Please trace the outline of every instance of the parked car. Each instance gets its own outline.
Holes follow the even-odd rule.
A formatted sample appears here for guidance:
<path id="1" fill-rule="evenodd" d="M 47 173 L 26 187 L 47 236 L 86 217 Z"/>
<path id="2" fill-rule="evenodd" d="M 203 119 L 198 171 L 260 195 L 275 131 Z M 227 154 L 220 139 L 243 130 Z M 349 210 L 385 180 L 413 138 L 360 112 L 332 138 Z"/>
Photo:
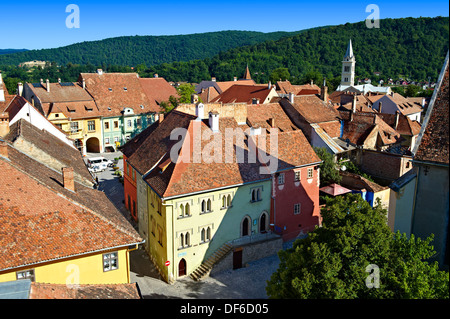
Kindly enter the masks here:
<path id="1" fill-rule="evenodd" d="M 95 157 L 93 158 L 88 158 L 87 161 L 87 165 L 89 169 L 90 167 L 92 172 L 95 168 L 95 172 L 107 170 L 107 167 L 112 167 L 114 164 L 114 162 L 103 157 Z"/>

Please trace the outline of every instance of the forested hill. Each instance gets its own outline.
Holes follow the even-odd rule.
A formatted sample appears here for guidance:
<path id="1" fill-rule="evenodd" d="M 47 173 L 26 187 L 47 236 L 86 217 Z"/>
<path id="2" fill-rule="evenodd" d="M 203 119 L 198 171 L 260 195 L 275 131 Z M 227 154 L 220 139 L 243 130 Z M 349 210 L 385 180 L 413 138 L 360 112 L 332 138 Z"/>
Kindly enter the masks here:
<path id="1" fill-rule="evenodd" d="M 317 29 L 311 29 L 293 36 L 249 46 L 232 49 L 210 58 L 182 63 L 177 62 L 150 67 L 143 76 L 157 73 L 169 80 L 196 82 L 215 76 L 218 81 L 232 80 L 234 76 L 241 76 L 248 63 L 253 78 L 260 83 L 267 83 L 273 70 L 280 68 L 287 68 L 293 82 L 298 82 L 308 73 L 319 73 L 330 79 L 341 74 L 341 61 L 351 38 L 356 59 L 356 76 L 374 78 L 374 72 L 381 72 L 381 77 L 408 78 L 416 80 L 426 80 L 430 77 L 432 81 L 436 80 L 449 47 L 449 17 L 437 17 L 435 18 L 416 18 L 382 19 L 379 28 L 367 28 L 365 22 L 353 23 Z"/>
<path id="2" fill-rule="evenodd" d="M 9 54 L 19 52 L 28 51 L 25 49 L 0 49 L 0 55 L 7 54 Z"/>
<path id="3" fill-rule="evenodd" d="M 212 57 L 220 52 L 241 46 L 251 45 L 270 40 L 275 40 L 301 32 L 278 32 L 266 33 L 250 31 L 220 31 L 214 32 L 185 35 L 161 36 L 127 36 L 112 38 L 96 41 L 82 42 L 63 47 L 51 49 L 31 50 L 24 52 L 4 55 L 0 55 L 0 65 L 17 65 L 23 62 L 35 60 L 54 62 L 60 65 L 66 65 L 67 63 L 78 64 L 109 65 L 134 66 L 138 64 L 144 64 L 148 66 L 175 61 L 187 61 Z"/>

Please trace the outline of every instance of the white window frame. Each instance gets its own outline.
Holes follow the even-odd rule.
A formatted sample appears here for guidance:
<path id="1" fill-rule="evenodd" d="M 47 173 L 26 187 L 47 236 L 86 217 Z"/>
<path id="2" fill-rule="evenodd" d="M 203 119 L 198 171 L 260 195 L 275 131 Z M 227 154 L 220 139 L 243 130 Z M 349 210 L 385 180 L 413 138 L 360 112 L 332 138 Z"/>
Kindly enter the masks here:
<path id="1" fill-rule="evenodd" d="M 294 171 L 294 181 L 297 182 L 301 181 L 301 172 L 299 169 L 298 171 Z"/>
<path id="2" fill-rule="evenodd" d="M 103 272 L 106 272 L 115 270 L 119 269 L 118 251 L 113 251 L 115 252 L 111 252 L 103 254 L 102 253 Z"/>
<path id="3" fill-rule="evenodd" d="M 314 169 L 312 168 L 308 168 L 307 175 L 308 178 L 313 178 L 314 176 Z"/>
<path id="4" fill-rule="evenodd" d="M 301 214 L 301 203 L 298 203 L 294 204 L 294 215 L 298 215 Z"/>
<path id="5" fill-rule="evenodd" d="M 283 173 L 279 173 L 277 180 L 278 180 L 278 185 L 283 185 L 285 182 L 285 174 Z"/>

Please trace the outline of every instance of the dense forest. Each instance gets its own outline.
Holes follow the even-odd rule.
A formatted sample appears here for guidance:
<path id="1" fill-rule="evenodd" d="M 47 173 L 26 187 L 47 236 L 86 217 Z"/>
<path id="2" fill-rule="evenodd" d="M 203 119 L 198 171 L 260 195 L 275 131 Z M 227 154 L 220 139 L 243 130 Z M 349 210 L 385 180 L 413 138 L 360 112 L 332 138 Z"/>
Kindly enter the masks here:
<path id="1" fill-rule="evenodd" d="M 236 48 L 220 53 L 212 58 L 185 62 L 166 63 L 151 67 L 145 72 L 149 75 L 156 73 L 170 80 L 197 82 L 214 76 L 220 81 L 231 80 L 235 76 L 241 76 L 247 63 L 254 78 L 257 82 L 263 83 L 271 80 L 271 73 L 280 68 L 287 68 L 291 80 L 295 83 L 304 82 L 306 74 L 318 73 L 329 79 L 335 78 L 341 74 L 341 61 L 351 38 L 356 61 L 356 76 L 364 79 L 366 77 L 374 79 L 374 72 L 381 72 L 381 78 L 409 78 L 413 80 L 436 80 L 449 47 L 449 17 L 438 17 L 436 18 L 415 18 L 385 19 L 381 20 L 379 29 L 368 29 L 364 22 L 334 26 L 310 30 L 300 34 L 275 41 L 268 41 L 255 45 Z"/>
<path id="2" fill-rule="evenodd" d="M 114 40 L 110 39 L 99 41 L 99 48 L 92 42 L 82 49 L 86 43 L 62 48 L 79 48 L 72 51 L 67 63 L 58 62 L 55 55 L 47 67 L 28 70 L 17 66 L 18 60 L 12 65 L 2 60 L 38 51 L 30 51 L 0 56 L 0 65 L 8 90 L 13 93 L 18 82 L 38 82 L 41 78 L 56 82 L 59 77 L 63 81 L 76 81 L 80 72 L 94 72 L 98 67 L 108 72 L 138 72 L 141 77 L 152 77 L 155 73 L 169 81 L 196 83 L 216 77 L 218 81 L 226 81 L 243 75 L 247 64 L 256 83 L 288 79 L 295 84 L 305 83 L 313 79 L 315 83 L 322 83 L 322 78 L 326 78 L 331 91 L 339 84 L 342 59 L 351 38 L 356 61 L 356 78 L 378 80 L 383 79 L 386 83 L 388 78 L 398 79 L 402 78 L 419 81 L 427 80 L 436 81 L 449 46 L 449 17 L 437 17 L 435 18 L 416 18 L 382 19 L 379 28 L 368 29 L 364 22 L 310 29 L 289 36 L 285 33 L 277 33 L 278 40 L 270 39 L 261 43 L 236 47 L 205 58 L 199 58 L 197 53 L 187 50 L 189 40 L 178 39 L 182 45 L 175 49 L 169 49 L 169 44 L 162 44 L 164 37 L 156 37 L 166 49 L 163 53 L 157 48 L 154 53 L 146 46 L 141 47 L 131 39 L 146 41 L 144 37 L 125 37 L 120 49 L 122 53 L 118 54 L 106 44 Z M 216 50 L 227 48 L 228 43 L 222 39 L 227 38 L 235 31 L 205 33 L 207 38 L 213 36 L 218 41 Z M 158 64 L 149 63 L 139 57 L 148 55 L 156 57 L 159 53 L 158 61 L 165 61 Z M 245 33 L 250 39 L 240 41 L 241 45 L 247 41 L 256 41 L 257 36 L 265 34 L 249 32 Z M 91 49 L 99 59 L 95 62 L 78 61 L 92 55 Z M 36 55 L 30 55 L 26 60 L 43 59 Z M 189 56 L 197 56 L 189 61 L 179 61 Z M 130 63 L 124 63 L 118 58 L 129 59 Z M 195 46 L 203 50 L 209 45 Z M 197 37 L 201 38 L 201 34 L 195 34 L 190 41 Z M 373 72 L 381 72 L 376 77 Z M 170 58 L 178 61 L 170 62 Z"/>
<path id="3" fill-rule="evenodd" d="M 34 50 L 0 56 L 0 65 L 18 65 L 23 62 L 35 60 L 55 62 L 59 65 L 66 65 L 66 63 L 99 65 L 103 64 L 132 66 L 137 64 L 154 65 L 176 61 L 186 61 L 211 57 L 222 51 L 226 51 L 236 47 L 255 44 L 269 40 L 277 40 L 283 37 L 293 35 L 300 32 L 278 32 L 266 33 L 250 31 L 221 31 L 214 32 L 184 35 L 162 36 L 124 36 L 95 41 L 87 41 L 58 48 Z"/>

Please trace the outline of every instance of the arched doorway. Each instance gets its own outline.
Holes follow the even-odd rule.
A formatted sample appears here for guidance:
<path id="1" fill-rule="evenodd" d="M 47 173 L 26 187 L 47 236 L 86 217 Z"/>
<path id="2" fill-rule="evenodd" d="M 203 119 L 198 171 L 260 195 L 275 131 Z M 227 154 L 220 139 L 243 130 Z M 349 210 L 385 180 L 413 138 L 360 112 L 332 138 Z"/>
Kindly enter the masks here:
<path id="1" fill-rule="evenodd" d="M 186 274 L 186 262 L 184 258 L 182 258 L 179 263 L 178 267 L 179 271 L 178 275 L 179 277 L 187 275 Z"/>
<path id="2" fill-rule="evenodd" d="M 251 231 L 251 220 L 249 216 L 245 216 L 241 222 L 241 237 L 250 235 Z"/>
<path id="3" fill-rule="evenodd" d="M 263 211 L 260 217 L 259 224 L 259 231 L 260 233 L 264 233 L 268 231 L 268 216 L 267 212 Z"/>
<path id="4" fill-rule="evenodd" d="M 99 153 L 100 151 L 100 144 L 99 139 L 95 137 L 90 137 L 86 142 L 86 151 L 92 153 Z"/>

